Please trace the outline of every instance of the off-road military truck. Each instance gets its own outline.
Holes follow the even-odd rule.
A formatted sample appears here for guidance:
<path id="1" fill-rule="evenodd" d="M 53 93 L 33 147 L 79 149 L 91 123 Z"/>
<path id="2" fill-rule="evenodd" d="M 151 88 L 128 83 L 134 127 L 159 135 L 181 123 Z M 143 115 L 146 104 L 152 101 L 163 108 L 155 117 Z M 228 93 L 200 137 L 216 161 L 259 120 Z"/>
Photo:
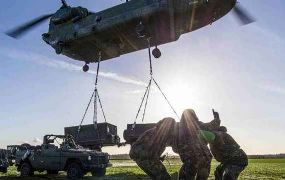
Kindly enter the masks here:
<path id="1" fill-rule="evenodd" d="M 16 149 L 14 150 L 15 160 L 15 165 L 17 166 L 17 170 L 20 171 L 21 176 L 32 176 L 35 170 L 40 172 L 47 171 L 48 174 L 58 174 L 59 171 L 66 171 L 68 178 L 73 179 L 78 179 L 84 176 L 86 173 L 91 172 L 93 176 L 104 176 L 106 172 L 106 168 L 110 165 L 109 162 L 109 155 L 106 153 L 95 151 L 85 149 L 75 143 L 72 136 L 58 135 L 46 135 L 43 139 L 43 144 L 39 146 L 27 146 L 29 145 L 16 146 Z M 60 146 L 60 147 L 55 146 L 53 142 L 57 142 Z"/>
<path id="2" fill-rule="evenodd" d="M 9 166 L 7 154 L 7 150 L 1 149 L 0 150 L 0 172 L 5 173 L 7 172 L 7 169 Z"/>

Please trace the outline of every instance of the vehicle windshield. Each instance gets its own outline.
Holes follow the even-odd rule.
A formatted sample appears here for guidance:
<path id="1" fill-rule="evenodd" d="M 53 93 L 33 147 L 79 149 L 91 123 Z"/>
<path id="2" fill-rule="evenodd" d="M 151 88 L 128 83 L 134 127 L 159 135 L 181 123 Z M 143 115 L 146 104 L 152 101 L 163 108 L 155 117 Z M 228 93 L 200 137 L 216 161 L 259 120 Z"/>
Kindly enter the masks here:
<path id="1" fill-rule="evenodd" d="M 73 138 L 71 137 L 66 137 L 65 141 L 61 144 L 67 146 L 70 148 L 78 149 L 79 148 L 76 144 Z"/>
<path id="2" fill-rule="evenodd" d="M 47 135 L 44 139 L 44 144 L 48 144 L 53 145 L 57 147 L 64 147 L 68 148 L 77 149 L 82 148 L 76 144 L 72 136 L 53 135 Z"/>
<path id="3" fill-rule="evenodd" d="M 68 135 L 69 136 L 64 137 L 66 138 L 60 139 L 62 140 L 62 144 L 61 142 L 60 147 L 66 147 L 72 149 L 82 149 L 82 147 L 76 144 L 73 137 Z"/>

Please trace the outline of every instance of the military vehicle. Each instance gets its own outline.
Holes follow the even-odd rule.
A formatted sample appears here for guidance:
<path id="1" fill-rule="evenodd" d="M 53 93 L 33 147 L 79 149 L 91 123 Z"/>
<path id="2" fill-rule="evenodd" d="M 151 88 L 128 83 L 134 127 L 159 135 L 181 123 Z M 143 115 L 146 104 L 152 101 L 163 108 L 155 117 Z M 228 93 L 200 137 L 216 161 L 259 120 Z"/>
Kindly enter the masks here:
<path id="1" fill-rule="evenodd" d="M 31 146 L 27 145 L 15 146 L 10 146 L 14 154 L 15 162 L 18 171 L 20 171 L 21 176 L 25 177 L 33 175 L 34 171 L 38 171 L 40 172 L 47 171 L 48 174 L 58 174 L 59 171 L 66 171 L 68 178 L 73 179 L 78 179 L 83 177 L 85 173 L 91 172 L 93 176 L 104 176 L 106 172 L 106 168 L 110 166 L 109 161 L 109 155 L 106 153 L 84 149 L 76 144 L 71 136 L 59 135 L 46 135 L 43 140 L 43 144 L 39 146 Z M 60 146 L 59 148 L 53 143 L 57 142 Z"/>
<path id="2" fill-rule="evenodd" d="M 9 163 L 7 154 L 8 154 L 7 150 L 1 149 L 0 150 L 0 172 L 5 173 L 7 173 L 7 168 L 9 167 Z"/>
<path id="3" fill-rule="evenodd" d="M 127 2 L 96 13 L 92 12 L 85 8 L 68 6 L 65 0 L 62 0 L 62 6 L 56 13 L 44 15 L 12 30 L 5 33 L 12 37 L 18 38 L 32 28 L 50 18 L 49 31 L 42 35 L 44 41 L 55 49 L 57 54 L 62 54 L 76 60 L 85 62 L 84 71 L 88 71 L 88 64 L 92 62 L 98 62 L 99 57 L 98 52 L 102 52 L 102 60 L 110 59 L 115 57 L 147 48 L 150 45 L 142 38 L 151 38 L 150 47 L 156 47 L 153 51 L 154 57 L 158 58 L 162 55 L 157 46 L 159 45 L 172 42 L 178 40 L 182 34 L 188 33 L 208 25 L 216 21 L 233 9 L 237 17 L 244 25 L 253 22 L 253 19 L 242 9 L 237 4 L 237 0 L 132 0 Z"/>
<path id="4" fill-rule="evenodd" d="M 109 146 L 116 145 L 120 143 L 120 139 L 118 135 L 117 134 L 117 128 L 116 126 L 109 123 L 99 123 L 95 124 L 85 125 L 80 126 L 79 130 L 79 126 L 67 127 L 64 128 L 65 135 L 71 135 L 73 136 L 76 143 L 81 146 L 85 148 L 87 148 L 101 151 L 101 147 L 104 146 Z"/>

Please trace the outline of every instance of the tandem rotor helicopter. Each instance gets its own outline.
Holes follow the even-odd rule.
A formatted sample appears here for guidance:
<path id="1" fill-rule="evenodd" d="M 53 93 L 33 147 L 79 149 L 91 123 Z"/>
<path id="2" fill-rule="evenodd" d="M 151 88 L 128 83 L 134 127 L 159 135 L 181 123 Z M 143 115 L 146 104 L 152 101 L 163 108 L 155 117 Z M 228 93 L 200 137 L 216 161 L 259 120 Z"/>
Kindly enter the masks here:
<path id="1" fill-rule="evenodd" d="M 88 63 L 99 62 L 98 51 L 101 54 L 100 61 L 107 60 L 150 47 L 155 47 L 152 52 L 153 56 L 158 59 L 162 54 L 157 47 L 162 44 L 169 43 L 178 40 L 182 34 L 188 33 L 208 25 L 221 18 L 233 9 L 235 14 L 242 24 L 248 24 L 254 21 L 246 12 L 237 5 L 237 0 L 130 0 L 121 4 L 99 12 L 92 12 L 85 8 L 81 7 L 70 7 L 65 0 L 61 0 L 62 6 L 56 13 L 41 16 L 12 30 L 5 33 L 14 38 L 19 38 L 30 30 L 46 20 L 50 18 L 49 31 L 41 36 L 45 42 L 54 48 L 57 54 L 62 54 L 76 60 L 86 62 L 82 69 L 86 73 L 89 69 Z M 151 39 L 149 45 L 143 38 Z"/>

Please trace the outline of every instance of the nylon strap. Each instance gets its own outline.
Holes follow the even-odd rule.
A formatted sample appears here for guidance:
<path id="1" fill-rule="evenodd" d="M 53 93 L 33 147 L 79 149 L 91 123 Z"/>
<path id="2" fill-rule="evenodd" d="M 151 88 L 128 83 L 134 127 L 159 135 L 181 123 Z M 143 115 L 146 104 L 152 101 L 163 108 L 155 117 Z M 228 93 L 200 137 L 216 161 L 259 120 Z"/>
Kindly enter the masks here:
<path id="1" fill-rule="evenodd" d="M 105 113 L 103 107 L 101 99 L 98 92 L 98 81 L 100 66 L 101 58 L 102 60 L 101 52 L 99 52 L 99 56 L 97 66 L 96 76 L 95 81 L 95 87 L 93 92 L 91 96 L 88 104 L 86 109 L 85 110 L 84 114 L 79 126 L 78 127 L 77 137 L 79 137 L 80 133 L 81 127 L 83 123 L 89 108 L 91 104 L 93 97 L 94 99 L 93 104 L 94 102 L 93 120 L 93 124 L 95 129 L 97 129 L 97 123 L 98 117 L 97 119 L 98 113 L 98 109 L 97 105 L 99 101 L 100 108 L 102 112 L 105 122 L 107 122 Z M 98 137 L 100 140 L 100 135 L 98 130 L 97 133 Z"/>
<path id="2" fill-rule="evenodd" d="M 156 81 L 153 76 L 152 58 L 151 51 L 151 41 L 150 43 L 151 38 L 147 38 L 148 46 L 149 63 L 150 75 L 150 79 L 148 84 L 146 88 L 146 90 L 144 94 L 141 102 L 137 113 L 133 124 L 132 129 L 134 129 L 135 128 L 137 119 L 141 111 L 141 109 L 144 103 L 144 108 L 142 118 L 142 122 L 144 122 L 145 114 L 146 114 L 146 110 L 148 103 L 149 96 L 151 88 L 152 82 L 153 81 L 158 89 L 159 89 L 160 93 L 162 94 L 164 98 L 167 102 L 170 107 L 178 119 L 179 119 L 179 117 L 173 106 L 171 104 L 167 97 L 160 87 L 158 83 Z"/>

